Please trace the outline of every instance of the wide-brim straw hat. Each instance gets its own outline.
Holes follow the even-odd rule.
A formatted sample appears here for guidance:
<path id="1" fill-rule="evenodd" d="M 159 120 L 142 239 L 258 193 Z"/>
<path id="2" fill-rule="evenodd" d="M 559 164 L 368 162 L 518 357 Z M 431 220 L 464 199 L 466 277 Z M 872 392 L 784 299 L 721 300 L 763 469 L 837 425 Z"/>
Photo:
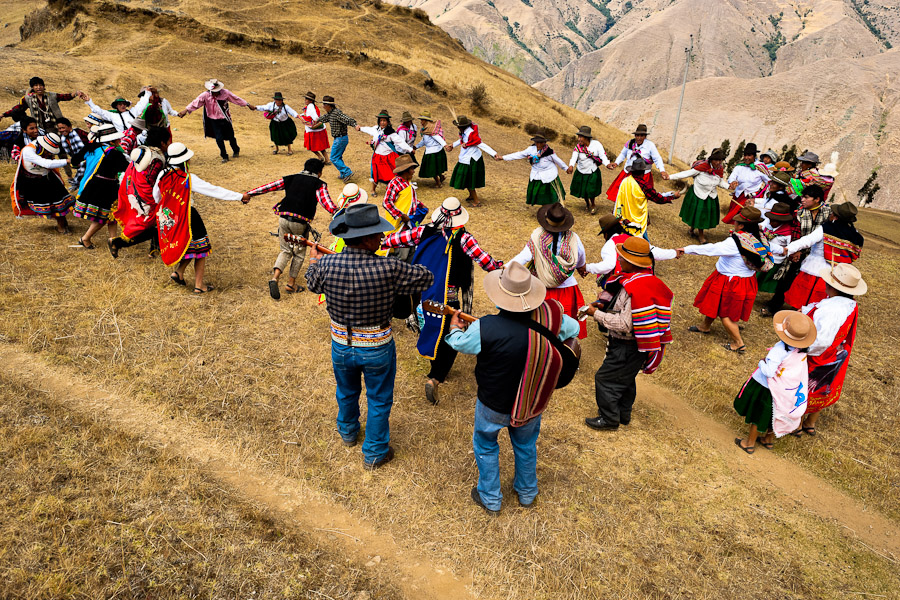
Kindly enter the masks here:
<path id="1" fill-rule="evenodd" d="M 789 310 L 777 311 L 773 318 L 773 323 L 777 336 L 786 344 L 795 348 L 808 348 L 816 340 L 817 332 L 813 319 L 799 311 Z"/>
<path id="2" fill-rule="evenodd" d="M 173 165 L 183 164 L 192 158 L 194 155 L 193 151 L 188 148 L 181 142 L 177 142 L 170 144 L 166 150 L 167 160 L 168 164 Z"/>
<path id="3" fill-rule="evenodd" d="M 490 300 L 499 308 L 507 311 L 521 313 L 533 311 L 543 303 L 546 297 L 546 287 L 538 278 L 534 276 L 522 264 L 515 262 L 510 262 L 505 267 L 493 271 L 487 274 L 484 279 L 484 288 Z"/>
<path id="4" fill-rule="evenodd" d="M 819 276 L 830 286 L 840 291 L 851 295 L 858 296 L 865 294 L 868 288 L 867 284 L 863 279 L 859 270 L 851 264 L 838 263 L 831 267 L 826 267 L 819 271 Z"/>
<path id="5" fill-rule="evenodd" d="M 411 168 L 416 168 L 419 166 L 411 155 L 407 154 L 402 154 L 396 159 L 395 166 L 393 170 L 393 174 L 398 174 L 408 170 Z"/>
<path id="6" fill-rule="evenodd" d="M 97 125 L 101 125 L 107 122 L 92 113 L 83 118 L 87 124 L 92 126 Z"/>
<path id="7" fill-rule="evenodd" d="M 576 135 L 584 137 L 589 139 L 593 139 L 591 127 L 587 126 L 580 126 Z"/>
<path id="8" fill-rule="evenodd" d="M 466 116 L 462 115 L 457 118 L 457 119 L 453 121 L 453 124 L 459 128 L 464 128 L 472 125 L 472 121 Z"/>
<path id="9" fill-rule="evenodd" d="M 537 219 L 542 228 L 551 233 L 559 233 L 567 231 L 573 226 L 575 220 L 573 214 L 559 202 L 542 206 L 537 212 Z"/>
<path id="10" fill-rule="evenodd" d="M 329 226 L 329 230 L 334 236 L 345 239 L 362 237 L 378 233 L 390 232 L 395 228 L 385 218 L 381 217 L 377 205 L 357 203 L 348 207 L 334 218 Z"/>
<path id="11" fill-rule="evenodd" d="M 105 143 L 121 139 L 123 137 L 123 133 L 117 131 L 115 127 L 109 123 L 105 125 L 95 126 L 91 127 L 89 138 L 96 142 Z"/>
<path id="12" fill-rule="evenodd" d="M 435 120 L 430 111 L 422 111 L 422 113 L 417 117 L 418 119 L 427 121 L 431 122 L 435 122 Z"/>
<path id="13" fill-rule="evenodd" d="M 783 160 L 777 162 L 772 166 L 779 171 L 785 171 L 785 172 L 793 170 L 793 166 L 788 162 Z"/>
<path id="14" fill-rule="evenodd" d="M 58 134 L 54 133 L 48 133 L 38 138 L 37 142 L 40 147 L 52 154 L 59 154 L 61 146 L 61 140 Z"/>
<path id="15" fill-rule="evenodd" d="M 439 223 L 444 227 L 455 228 L 465 225 L 469 220 L 469 213 L 461 204 L 460 200 L 455 197 L 448 197 L 442 202 L 441 206 L 434 210 L 431 216 L 432 223 Z"/>
<path id="16" fill-rule="evenodd" d="M 621 259 L 640 268 L 650 269 L 653 265 L 650 245 L 648 241 L 643 238 L 632 236 L 627 239 L 622 243 L 616 245 L 616 249 L 617 253 Z"/>
<path id="17" fill-rule="evenodd" d="M 794 216 L 789 205 L 781 202 L 778 202 L 773 205 L 769 211 L 765 213 L 765 217 L 769 219 L 769 221 L 780 222 L 789 222 L 793 221 Z"/>
<path id="18" fill-rule="evenodd" d="M 739 214 L 734 217 L 734 221 L 742 223 L 759 223 L 763 220 L 761 211 L 755 207 L 751 206 L 746 206 L 741 209 Z"/>
<path id="19" fill-rule="evenodd" d="M 639 124 L 633 133 L 633 135 L 648 135 L 648 129 L 646 125 L 644 124 Z"/>
<path id="20" fill-rule="evenodd" d="M 130 106 L 132 103 L 128 100 L 124 98 L 120 97 L 117 98 L 111 102 L 111 107 L 115 109 L 117 104 L 124 103 L 127 105 L 125 106 Z"/>
<path id="21" fill-rule="evenodd" d="M 796 158 L 800 162 L 806 162 L 814 164 L 819 164 L 820 160 L 817 154 L 808 151 Z"/>
<path id="22" fill-rule="evenodd" d="M 141 118 L 136 118 L 132 120 L 131 127 L 135 129 L 146 130 L 147 126 L 145 119 Z"/>
<path id="23" fill-rule="evenodd" d="M 368 200 L 368 193 L 360 188 L 356 183 L 349 183 L 344 186 L 341 194 L 338 198 L 338 204 L 343 205 L 346 201 L 348 206 L 357 203 L 366 203 Z"/>
<path id="24" fill-rule="evenodd" d="M 151 151 L 144 147 L 137 147 L 131 151 L 130 156 L 135 168 L 138 172 L 143 172 L 149 167 L 153 159 Z"/>
<path id="25" fill-rule="evenodd" d="M 208 90 L 212 92 L 216 92 L 220 91 L 224 88 L 224 84 L 217 79 L 213 78 L 206 81 L 204 87 Z"/>

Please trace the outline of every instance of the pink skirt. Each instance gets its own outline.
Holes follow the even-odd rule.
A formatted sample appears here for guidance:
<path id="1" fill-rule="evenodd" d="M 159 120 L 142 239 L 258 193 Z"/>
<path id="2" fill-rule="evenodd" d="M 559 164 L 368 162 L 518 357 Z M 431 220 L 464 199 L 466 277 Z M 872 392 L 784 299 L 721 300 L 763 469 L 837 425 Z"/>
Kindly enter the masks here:
<path id="1" fill-rule="evenodd" d="M 555 299 L 561 303 L 565 314 L 577 320 L 577 312 L 580 307 L 585 305 L 584 298 L 577 285 L 561 288 L 547 288 L 546 299 Z M 587 332 L 586 321 L 579 322 L 580 328 L 578 338 L 583 339 L 587 337 Z"/>
<path id="2" fill-rule="evenodd" d="M 804 306 L 821 300 L 825 298 L 827 294 L 827 289 L 825 281 L 821 278 L 801 271 L 794 280 L 785 296 L 786 303 L 798 310 Z"/>
<path id="3" fill-rule="evenodd" d="M 318 151 L 324 151 L 330 147 L 327 131 L 324 129 L 314 132 L 304 132 L 304 146 L 307 150 L 315 152 Z"/>
<path id="4" fill-rule="evenodd" d="M 729 278 L 714 270 L 704 283 L 697 295 L 693 304 L 705 316 L 713 319 L 721 317 L 730 319 L 734 321 L 748 321 L 751 314 L 758 289 L 756 277 L 741 277 L 733 276 Z"/>

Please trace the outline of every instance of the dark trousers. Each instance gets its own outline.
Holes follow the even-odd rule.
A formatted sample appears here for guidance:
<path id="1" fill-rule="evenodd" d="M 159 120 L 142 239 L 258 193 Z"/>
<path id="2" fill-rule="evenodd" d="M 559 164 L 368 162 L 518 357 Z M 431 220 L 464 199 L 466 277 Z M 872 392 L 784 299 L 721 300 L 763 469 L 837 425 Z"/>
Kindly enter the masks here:
<path id="1" fill-rule="evenodd" d="M 127 241 L 120 237 L 114 238 L 113 244 L 119 249 L 133 246 L 141 243 L 150 240 L 151 244 L 151 250 L 159 248 L 158 239 L 158 231 L 156 227 L 146 229 Z"/>
<path id="2" fill-rule="evenodd" d="M 225 141 L 229 141 L 231 148 L 234 153 L 238 153 L 240 149 L 237 143 L 232 124 L 227 119 L 210 119 L 213 136 L 220 151 L 220 155 L 224 159 L 228 158 Z"/>
<path id="3" fill-rule="evenodd" d="M 636 396 L 636 378 L 648 356 L 638 350 L 637 342 L 633 340 L 625 340 L 609 337 L 605 360 L 595 375 L 595 390 L 598 415 L 610 424 L 630 423 L 632 409 Z"/>
<path id="4" fill-rule="evenodd" d="M 448 375 L 454 363 L 458 353 L 446 343 L 442 337 L 439 343 L 434 359 L 430 361 L 431 367 L 427 377 L 437 380 L 442 383 Z M 460 308 L 460 302 L 449 302 L 448 305 L 456 309 Z M 449 332 L 449 324 L 446 328 L 445 335 Z"/>
<path id="5" fill-rule="evenodd" d="M 773 314 L 783 309 L 786 293 L 790 288 L 800 271 L 801 261 L 789 265 L 787 270 L 782 278 L 778 282 L 775 293 L 766 305 L 766 308 Z"/>

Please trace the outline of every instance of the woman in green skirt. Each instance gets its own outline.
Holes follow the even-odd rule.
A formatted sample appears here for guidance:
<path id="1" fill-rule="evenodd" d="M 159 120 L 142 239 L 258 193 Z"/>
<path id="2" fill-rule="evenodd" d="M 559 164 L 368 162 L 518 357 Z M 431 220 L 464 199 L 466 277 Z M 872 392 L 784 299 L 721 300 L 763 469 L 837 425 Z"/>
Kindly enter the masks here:
<path id="1" fill-rule="evenodd" d="M 545 137 L 540 135 L 536 135 L 530 140 L 535 143 L 524 150 L 494 158 L 499 161 L 508 161 L 528 158 L 531 165 L 531 170 L 527 190 L 526 203 L 530 205 L 544 205 L 559 202 L 565 200 L 565 192 L 559 177 L 558 167 L 566 171 L 568 167 L 549 146 Z"/>
<path id="2" fill-rule="evenodd" d="M 701 244 L 706 243 L 705 231 L 714 228 L 718 225 L 720 217 L 719 205 L 717 188 L 730 189 L 724 176 L 723 162 L 725 157 L 723 152 L 719 149 L 715 149 L 706 160 L 696 161 L 689 170 L 669 175 L 670 180 L 684 179 L 690 177 L 694 178 L 693 184 L 687 191 L 679 214 L 683 222 L 689 226 L 689 232 L 692 237 L 698 238 Z"/>
<path id="3" fill-rule="evenodd" d="M 586 203 L 586 209 L 592 214 L 596 213 L 595 199 L 602 192 L 602 180 L 599 165 L 607 166 L 610 162 L 602 145 L 599 141 L 593 140 L 591 128 L 587 126 L 581 126 L 577 134 L 577 143 L 573 151 L 567 171 L 570 175 L 574 172 L 570 187 L 571 196 L 584 199 Z"/>
<path id="4" fill-rule="evenodd" d="M 491 157 L 496 157 L 496 152 L 489 146 L 482 141 L 479 133 L 478 126 L 467 117 L 461 115 L 453 123 L 459 129 L 459 138 L 451 145 L 444 146 L 446 151 L 450 151 L 457 147 L 461 147 L 458 162 L 453 171 L 450 181 L 450 187 L 456 189 L 465 189 L 468 193 L 466 201 L 471 202 L 473 206 L 479 206 L 479 200 L 476 189 L 485 187 L 485 169 L 482 151 L 487 152 Z"/>
<path id="5" fill-rule="evenodd" d="M 263 112 L 265 117 L 269 120 L 270 137 L 275 147 L 273 154 L 278 154 L 280 146 L 287 146 L 287 155 L 292 155 L 292 145 L 297 137 L 297 129 L 292 119 L 299 117 L 298 113 L 285 103 L 281 92 L 276 92 L 273 96 L 273 101 L 267 104 L 257 106 L 256 110 Z"/>
<path id="6" fill-rule="evenodd" d="M 419 118 L 421 126 L 422 138 L 415 146 L 415 150 L 425 146 L 425 152 L 419 168 L 419 178 L 434 178 L 436 188 L 442 187 L 447 169 L 447 158 L 445 148 L 446 144 L 440 124 L 435 122 L 429 111 L 423 111 Z"/>

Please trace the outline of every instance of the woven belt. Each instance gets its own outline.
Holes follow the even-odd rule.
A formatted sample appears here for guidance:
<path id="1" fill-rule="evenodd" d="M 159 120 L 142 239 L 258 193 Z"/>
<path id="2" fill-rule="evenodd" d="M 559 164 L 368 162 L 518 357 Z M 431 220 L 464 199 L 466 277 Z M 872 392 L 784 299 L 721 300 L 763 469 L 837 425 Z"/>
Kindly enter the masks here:
<path id="1" fill-rule="evenodd" d="M 331 320 L 331 330 L 332 340 L 342 345 L 360 347 L 377 347 L 382 346 L 392 341 L 392 329 L 391 325 L 384 327 L 365 327 L 361 326 L 357 327 L 341 325 Z"/>

